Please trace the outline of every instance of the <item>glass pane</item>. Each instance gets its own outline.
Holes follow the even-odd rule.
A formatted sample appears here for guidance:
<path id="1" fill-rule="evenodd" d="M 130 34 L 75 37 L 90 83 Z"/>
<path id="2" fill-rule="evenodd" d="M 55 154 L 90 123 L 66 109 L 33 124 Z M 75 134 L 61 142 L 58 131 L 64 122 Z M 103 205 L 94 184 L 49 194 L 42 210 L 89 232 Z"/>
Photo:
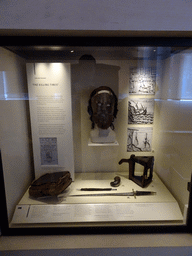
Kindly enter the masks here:
<path id="1" fill-rule="evenodd" d="M 9 224 L 10 228 L 41 227 L 103 226 L 165 225 L 185 225 L 189 193 L 186 188 L 191 176 L 192 124 L 190 116 L 192 105 L 192 68 L 192 49 L 164 47 L 51 47 L 19 47 L 0 47 L 0 106 L 1 110 L 0 147 L 2 156 Z"/>

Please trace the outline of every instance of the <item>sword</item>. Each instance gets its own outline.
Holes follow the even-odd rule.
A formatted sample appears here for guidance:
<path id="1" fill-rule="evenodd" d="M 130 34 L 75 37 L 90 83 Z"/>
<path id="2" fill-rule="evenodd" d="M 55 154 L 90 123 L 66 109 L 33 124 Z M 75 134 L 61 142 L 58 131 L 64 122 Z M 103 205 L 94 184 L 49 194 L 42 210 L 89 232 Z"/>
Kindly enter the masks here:
<path id="1" fill-rule="evenodd" d="M 83 197 L 98 196 L 125 196 L 129 197 L 130 196 L 134 196 L 136 199 L 136 196 L 143 196 L 154 195 L 157 193 L 153 191 L 134 191 L 134 190 L 133 188 L 132 192 L 128 192 L 112 193 L 104 193 L 88 194 L 83 194 L 71 195 L 68 197 Z"/>

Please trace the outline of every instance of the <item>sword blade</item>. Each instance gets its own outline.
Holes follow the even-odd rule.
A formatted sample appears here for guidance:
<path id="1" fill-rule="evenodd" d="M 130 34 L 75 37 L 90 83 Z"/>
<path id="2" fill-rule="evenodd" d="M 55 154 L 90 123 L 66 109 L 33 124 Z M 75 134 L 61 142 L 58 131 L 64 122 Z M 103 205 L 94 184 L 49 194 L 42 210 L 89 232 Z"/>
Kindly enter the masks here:
<path id="1" fill-rule="evenodd" d="M 83 197 L 98 196 L 98 197 L 101 196 L 140 196 L 155 195 L 156 193 L 157 192 L 149 191 L 134 191 L 136 192 L 132 191 L 134 192 L 130 192 L 114 193 L 100 193 L 92 194 L 94 193 L 90 194 L 83 194 L 71 195 L 68 197 Z"/>

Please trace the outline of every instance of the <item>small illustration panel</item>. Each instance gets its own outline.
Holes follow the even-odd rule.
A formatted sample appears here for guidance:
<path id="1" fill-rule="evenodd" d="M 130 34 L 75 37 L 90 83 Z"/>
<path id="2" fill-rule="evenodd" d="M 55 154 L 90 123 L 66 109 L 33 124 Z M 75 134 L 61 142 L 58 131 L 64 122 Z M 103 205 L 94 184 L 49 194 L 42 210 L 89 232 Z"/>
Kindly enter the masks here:
<path id="1" fill-rule="evenodd" d="M 151 150 L 152 138 L 153 128 L 149 127 L 143 128 L 145 127 L 140 128 L 138 127 L 134 127 L 132 128 L 128 128 L 127 131 L 127 152 L 150 152 Z"/>
<path id="2" fill-rule="evenodd" d="M 128 124 L 153 124 L 154 112 L 154 100 L 152 99 L 137 98 L 133 99 L 130 99 L 128 103 Z"/>
<path id="3" fill-rule="evenodd" d="M 40 142 L 41 160 L 41 165 L 58 165 L 58 161 L 57 144 L 57 138 L 53 137 L 51 138 L 39 138 Z"/>
<path id="4" fill-rule="evenodd" d="M 156 69 L 152 67 L 147 67 L 149 68 L 131 68 L 130 71 L 130 78 L 129 82 L 130 82 L 129 90 L 129 94 L 143 94 L 148 95 L 152 94 L 153 95 L 155 94 L 156 76 Z"/>

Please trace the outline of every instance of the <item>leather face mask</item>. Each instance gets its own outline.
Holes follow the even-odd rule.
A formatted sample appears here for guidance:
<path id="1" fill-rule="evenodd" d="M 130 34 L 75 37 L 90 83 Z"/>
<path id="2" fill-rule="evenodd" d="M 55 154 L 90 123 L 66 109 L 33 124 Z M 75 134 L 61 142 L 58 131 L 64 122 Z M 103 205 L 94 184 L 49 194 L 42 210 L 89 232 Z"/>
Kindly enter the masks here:
<path id="1" fill-rule="evenodd" d="M 115 100 L 114 96 L 110 91 L 106 90 L 101 90 L 94 95 L 91 100 L 91 105 L 93 114 L 92 115 L 92 121 L 97 124 L 98 127 L 102 129 L 108 129 L 111 125 L 114 119 L 114 116 Z"/>

